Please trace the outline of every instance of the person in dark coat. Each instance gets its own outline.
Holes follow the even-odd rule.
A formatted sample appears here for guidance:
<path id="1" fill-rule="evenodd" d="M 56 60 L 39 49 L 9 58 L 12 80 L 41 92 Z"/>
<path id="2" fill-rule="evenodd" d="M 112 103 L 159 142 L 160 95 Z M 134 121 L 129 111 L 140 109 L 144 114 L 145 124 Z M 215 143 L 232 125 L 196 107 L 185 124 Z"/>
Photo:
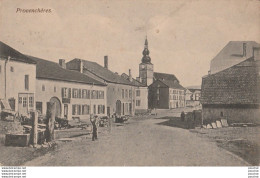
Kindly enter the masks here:
<path id="1" fill-rule="evenodd" d="M 183 122 L 185 119 L 185 114 L 183 110 L 181 113 L 181 121 Z"/>
<path id="2" fill-rule="evenodd" d="M 95 141 L 97 138 L 97 118 L 95 115 L 94 117 L 92 113 L 90 116 L 90 121 L 92 125 L 92 141 Z"/>

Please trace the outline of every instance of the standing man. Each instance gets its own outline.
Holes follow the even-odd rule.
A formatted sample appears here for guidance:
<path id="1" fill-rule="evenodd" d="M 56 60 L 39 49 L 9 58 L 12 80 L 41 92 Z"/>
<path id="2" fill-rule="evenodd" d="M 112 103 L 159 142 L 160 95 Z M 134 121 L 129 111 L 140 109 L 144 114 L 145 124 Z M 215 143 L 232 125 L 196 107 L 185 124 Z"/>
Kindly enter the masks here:
<path id="1" fill-rule="evenodd" d="M 95 141 L 97 138 L 97 122 L 96 124 L 97 120 L 97 116 L 93 116 L 93 114 L 91 114 L 90 117 L 90 121 L 92 125 L 92 141 Z"/>

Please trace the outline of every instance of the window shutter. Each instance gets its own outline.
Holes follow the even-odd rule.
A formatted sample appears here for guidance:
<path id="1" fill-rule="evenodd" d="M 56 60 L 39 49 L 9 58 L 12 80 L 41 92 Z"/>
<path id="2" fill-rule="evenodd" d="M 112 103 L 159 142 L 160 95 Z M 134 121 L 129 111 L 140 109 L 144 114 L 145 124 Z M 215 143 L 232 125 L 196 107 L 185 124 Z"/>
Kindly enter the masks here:
<path id="1" fill-rule="evenodd" d="M 60 89 L 63 91 L 61 91 L 62 95 L 62 98 L 64 98 L 64 88 Z"/>
<path id="2" fill-rule="evenodd" d="M 81 98 L 81 89 L 78 89 L 78 98 Z"/>
<path id="3" fill-rule="evenodd" d="M 69 88 L 68 91 L 68 98 L 71 98 L 71 88 Z"/>

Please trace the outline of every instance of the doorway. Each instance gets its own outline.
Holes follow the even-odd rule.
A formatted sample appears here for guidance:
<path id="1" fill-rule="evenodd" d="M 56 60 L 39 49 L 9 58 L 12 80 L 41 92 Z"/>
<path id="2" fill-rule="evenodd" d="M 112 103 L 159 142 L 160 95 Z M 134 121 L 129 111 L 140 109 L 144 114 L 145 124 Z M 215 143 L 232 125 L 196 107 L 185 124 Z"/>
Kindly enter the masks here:
<path id="1" fill-rule="evenodd" d="M 60 100 L 56 97 L 52 97 L 50 100 L 50 102 L 56 103 L 56 110 L 55 117 L 60 117 L 61 115 L 61 104 Z"/>
<path id="2" fill-rule="evenodd" d="M 120 115 L 121 117 L 121 102 L 122 101 L 118 100 L 116 102 L 116 114 Z"/>

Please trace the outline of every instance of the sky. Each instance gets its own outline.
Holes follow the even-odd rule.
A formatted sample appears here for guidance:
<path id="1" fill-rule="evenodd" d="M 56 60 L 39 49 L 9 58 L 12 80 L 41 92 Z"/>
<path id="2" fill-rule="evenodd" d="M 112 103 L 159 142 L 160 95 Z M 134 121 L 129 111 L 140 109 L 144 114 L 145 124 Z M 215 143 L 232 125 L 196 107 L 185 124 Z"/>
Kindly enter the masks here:
<path id="1" fill-rule="evenodd" d="M 0 0 L 0 40 L 12 47 L 25 54 L 57 62 L 60 58 L 69 61 L 75 58 L 80 58 L 93 61 L 103 65 L 104 56 L 108 55 L 109 70 L 120 73 L 128 73 L 128 69 L 132 69 L 132 76 L 137 77 L 146 35 L 148 39 L 151 60 L 154 65 L 154 71 L 173 74 L 178 78 L 183 86 L 201 85 L 201 78 L 209 72 L 210 60 L 230 41 L 253 41 L 260 42 L 260 1 L 254 0 L 206 0 L 101 0 L 55 0 L 36 0 L 32 1 L 16 0 Z M 26 9 L 40 8 L 51 9 L 51 13 L 16 13 L 17 8 Z"/>

